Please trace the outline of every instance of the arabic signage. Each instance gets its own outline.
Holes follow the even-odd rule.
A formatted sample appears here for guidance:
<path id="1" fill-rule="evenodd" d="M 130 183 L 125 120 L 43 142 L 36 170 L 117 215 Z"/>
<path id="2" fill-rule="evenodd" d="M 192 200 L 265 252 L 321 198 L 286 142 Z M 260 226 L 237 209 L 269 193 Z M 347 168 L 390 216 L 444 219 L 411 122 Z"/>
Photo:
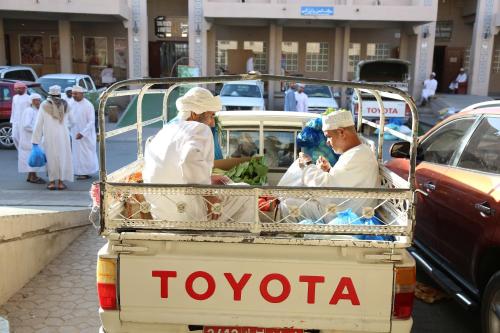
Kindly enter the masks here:
<path id="1" fill-rule="evenodd" d="M 302 6 L 301 9 L 301 16 L 333 16 L 334 14 L 334 7 L 329 7 L 309 6 Z"/>

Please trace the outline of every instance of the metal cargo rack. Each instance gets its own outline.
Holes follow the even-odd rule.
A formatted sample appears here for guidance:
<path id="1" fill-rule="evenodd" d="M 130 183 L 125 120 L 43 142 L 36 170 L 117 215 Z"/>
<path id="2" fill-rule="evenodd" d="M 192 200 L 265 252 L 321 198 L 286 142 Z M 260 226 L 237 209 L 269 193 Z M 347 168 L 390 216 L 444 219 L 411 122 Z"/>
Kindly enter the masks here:
<path id="1" fill-rule="evenodd" d="M 100 188 L 100 232 L 107 235 L 134 230 L 139 240 L 146 232 L 157 239 L 241 242 L 280 244 L 295 244 L 392 248 L 409 247 L 413 236 L 415 207 L 415 175 L 418 115 L 415 103 L 409 95 L 394 87 L 370 84 L 318 79 L 300 78 L 300 83 L 319 84 L 339 88 L 352 88 L 362 104 L 362 94 L 371 93 L 378 102 L 381 111 L 379 124 L 363 119 L 361 111 L 357 117 L 357 132 L 361 131 L 363 124 L 379 129 L 378 142 L 376 152 L 382 180 L 380 188 L 361 189 L 357 188 L 326 188 L 259 186 L 214 186 L 130 183 L 126 181 L 128 174 L 142 170 L 143 162 L 143 127 L 158 122 L 167 123 L 167 100 L 172 91 L 183 85 L 208 84 L 242 80 L 260 80 L 295 81 L 299 78 L 251 73 L 251 74 L 210 77 L 142 79 L 127 80 L 113 84 L 101 95 L 99 110 Z M 246 197 L 254 212 L 252 220 L 237 221 L 221 212 L 222 221 L 211 220 L 210 216 L 194 219 L 187 215 L 181 219 L 166 220 L 153 218 L 150 213 L 150 205 L 146 198 L 161 197 L 173 204 L 178 213 L 184 213 L 185 206 L 197 199 L 210 206 L 205 196 Z M 334 215 L 341 210 L 343 204 L 356 199 L 377 199 L 377 205 L 364 209 L 362 217 L 371 217 L 376 212 L 382 219 L 385 225 L 307 225 L 289 222 L 302 218 L 301 208 L 305 205 L 323 202 L 324 212 L 319 219 Z M 106 169 L 106 139 L 133 130 L 137 130 L 137 160 L 108 175 Z M 404 180 L 382 165 L 382 153 L 384 131 L 410 143 L 410 167 L 408 180 Z M 125 95 L 138 95 L 136 124 L 106 132 L 104 108 L 108 98 Z M 412 121 L 412 135 L 405 135 L 380 124 L 385 124 L 383 96 L 404 101 L 410 106 Z M 142 121 L 142 99 L 154 85 L 171 85 L 166 89 L 156 90 L 164 93 L 162 116 L 146 121 Z M 260 213 L 258 201 L 261 196 L 273 197 L 277 200 L 285 198 L 297 198 L 303 201 L 285 216 L 272 216 Z M 131 215 L 123 214 L 123 204 L 130 201 L 139 208 Z M 370 235 L 387 236 L 384 240 L 370 240 Z M 186 198 L 182 203 L 171 201 L 178 197 Z M 124 87 L 140 87 L 139 89 L 117 90 Z M 216 205 L 211 209 L 220 210 Z"/>

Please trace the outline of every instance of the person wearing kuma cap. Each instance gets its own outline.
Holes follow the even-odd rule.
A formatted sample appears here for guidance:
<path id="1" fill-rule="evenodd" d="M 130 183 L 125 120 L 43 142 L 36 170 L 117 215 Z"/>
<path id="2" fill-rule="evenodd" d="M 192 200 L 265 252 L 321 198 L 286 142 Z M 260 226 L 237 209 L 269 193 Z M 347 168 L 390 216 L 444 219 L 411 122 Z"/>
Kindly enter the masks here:
<path id="1" fill-rule="evenodd" d="M 16 148 L 18 148 L 20 136 L 19 124 L 21 120 L 23 111 L 29 107 L 31 103 L 30 98 L 27 92 L 27 85 L 22 82 L 16 82 L 14 85 L 14 90 L 16 94 L 12 100 L 12 105 L 11 112 L 10 121 L 12 128 L 11 134 L 13 142 Z"/>
<path id="2" fill-rule="evenodd" d="M 229 179 L 220 179 L 211 175 L 214 164 L 214 143 L 211 128 L 215 126 L 215 114 L 223 107 L 219 97 L 214 97 L 211 92 L 204 88 L 194 87 L 176 101 L 176 105 L 179 112 L 177 121 L 173 121 L 164 126 L 154 137 L 146 143 L 144 160 L 143 179 L 145 183 L 178 184 L 192 184 L 209 185 L 216 182 L 226 183 Z M 151 213 L 156 218 L 174 221 L 197 221 L 216 220 L 223 221 L 234 220 L 250 222 L 253 218 L 254 211 L 251 207 L 252 201 L 244 197 L 189 196 L 185 195 L 166 196 L 146 195 L 146 199 L 151 205 Z"/>
<path id="3" fill-rule="evenodd" d="M 379 187 L 379 170 L 378 163 L 372 150 L 366 145 L 362 143 L 356 132 L 351 112 L 346 110 L 339 110 L 322 117 L 322 129 L 327 139 L 327 143 L 336 154 L 341 154 L 333 168 L 325 158 L 321 157 L 314 164 L 310 156 L 301 153 L 298 160 L 298 164 L 302 170 L 302 182 L 304 186 L 313 187 L 340 187 L 373 188 Z M 338 210 L 343 211 L 350 208 L 354 213 L 361 214 L 363 207 L 373 207 L 373 201 L 369 199 L 352 199 L 347 201 L 328 198 L 329 199 L 318 199 L 319 204 L 315 206 L 308 202 L 302 209 L 306 213 L 307 218 L 316 219 L 324 217 L 326 205 L 334 203 L 339 204 Z M 282 216 L 288 215 L 288 206 L 298 204 L 295 202 L 284 203 L 281 208 Z M 323 219 L 328 223 L 332 217 L 327 216 Z"/>

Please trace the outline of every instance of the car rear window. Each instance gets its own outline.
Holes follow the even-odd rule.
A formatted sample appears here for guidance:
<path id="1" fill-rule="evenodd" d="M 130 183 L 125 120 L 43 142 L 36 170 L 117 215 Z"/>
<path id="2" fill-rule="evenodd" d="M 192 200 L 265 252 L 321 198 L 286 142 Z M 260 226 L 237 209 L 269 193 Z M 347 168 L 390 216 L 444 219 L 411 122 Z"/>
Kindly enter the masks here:
<path id="1" fill-rule="evenodd" d="M 223 86 L 221 92 L 221 96 L 228 97 L 243 97 L 262 98 L 260 90 L 256 85 L 240 84 L 227 84 Z"/>
<path id="2" fill-rule="evenodd" d="M 500 174 L 500 150 L 499 146 L 500 142 L 500 117 L 488 117 L 483 119 L 478 127 L 473 134 L 466 148 L 460 157 L 458 165 L 460 167 L 485 172 Z"/>
<path id="3" fill-rule="evenodd" d="M 332 96 L 331 92 L 328 86 L 314 85 L 306 85 L 304 89 L 304 93 L 310 98 L 331 98 Z"/>
<path id="4" fill-rule="evenodd" d="M 0 101 L 4 102 L 7 101 L 11 101 L 12 99 L 11 93 L 9 88 L 7 87 L 1 87 L 0 90 Z"/>
<path id="5" fill-rule="evenodd" d="M 38 81 L 42 86 L 44 90 L 48 91 L 50 86 L 57 85 L 61 86 L 60 87 L 63 92 L 65 88 L 74 86 L 76 82 L 76 80 L 72 79 L 52 78 L 40 78 Z"/>

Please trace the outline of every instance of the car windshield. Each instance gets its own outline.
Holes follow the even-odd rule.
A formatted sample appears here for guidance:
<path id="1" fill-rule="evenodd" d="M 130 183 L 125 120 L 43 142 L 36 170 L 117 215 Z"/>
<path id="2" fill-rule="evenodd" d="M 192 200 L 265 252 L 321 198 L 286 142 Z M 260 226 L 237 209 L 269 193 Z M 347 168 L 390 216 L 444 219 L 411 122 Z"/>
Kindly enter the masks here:
<path id="1" fill-rule="evenodd" d="M 56 85 L 60 86 L 62 91 L 64 91 L 64 89 L 68 87 L 72 87 L 77 84 L 75 79 L 50 78 L 40 78 L 38 81 L 46 91 L 48 91 L 50 86 Z"/>
<path id="2" fill-rule="evenodd" d="M 37 86 L 35 87 L 30 87 L 28 88 L 28 92 L 30 95 L 34 93 L 36 93 L 42 96 L 43 99 L 47 99 L 46 98 L 48 94 L 42 87 Z"/>
<path id="3" fill-rule="evenodd" d="M 316 85 L 306 85 L 304 89 L 305 94 L 310 98 L 312 97 L 321 98 L 332 98 L 332 95 L 330 90 L 328 86 Z"/>
<path id="4" fill-rule="evenodd" d="M 241 84 L 227 84 L 223 86 L 220 95 L 224 97 L 243 97 L 262 98 L 260 90 L 257 85 Z"/>

